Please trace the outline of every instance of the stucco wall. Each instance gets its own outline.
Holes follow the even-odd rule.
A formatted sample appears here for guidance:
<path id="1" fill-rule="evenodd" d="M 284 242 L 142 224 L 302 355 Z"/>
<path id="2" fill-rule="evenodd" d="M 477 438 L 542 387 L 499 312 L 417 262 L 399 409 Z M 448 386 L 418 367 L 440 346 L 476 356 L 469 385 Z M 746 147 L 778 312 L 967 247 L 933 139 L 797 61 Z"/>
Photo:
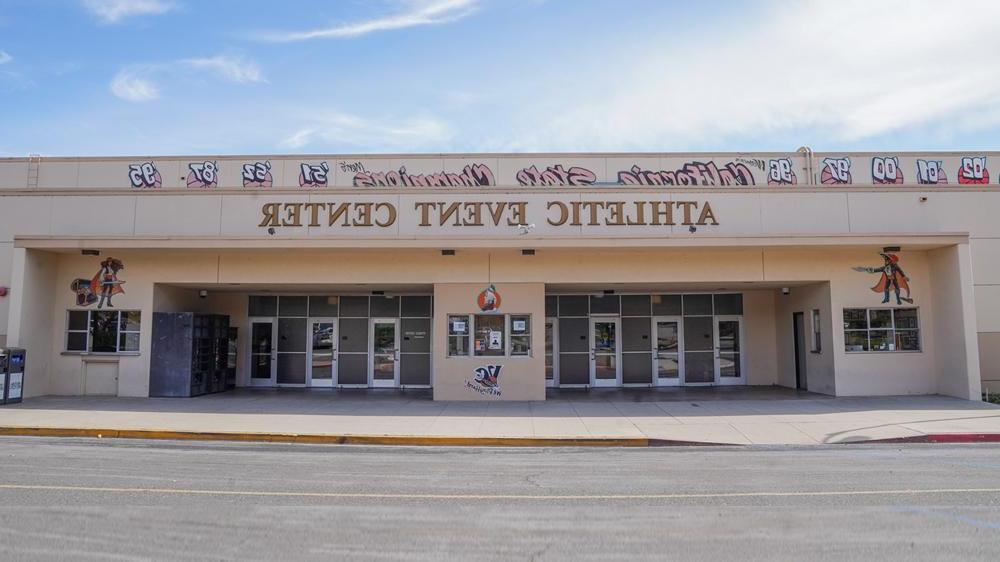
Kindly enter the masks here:
<path id="1" fill-rule="evenodd" d="M 542 283 L 496 283 L 496 288 L 501 296 L 501 308 L 497 314 L 531 314 L 531 340 L 532 354 L 528 357 L 447 357 L 447 315 L 452 314 L 482 314 L 477 305 L 477 296 L 486 286 L 482 283 L 441 283 L 434 286 L 433 360 L 434 370 L 432 381 L 435 400 L 464 400 L 481 401 L 510 400 L 545 400 L 544 359 L 544 326 L 545 316 L 544 301 L 545 289 Z M 501 393 L 499 397 L 479 393 L 467 387 L 467 382 L 473 381 L 475 368 L 490 365 L 502 366 L 499 382 Z"/>

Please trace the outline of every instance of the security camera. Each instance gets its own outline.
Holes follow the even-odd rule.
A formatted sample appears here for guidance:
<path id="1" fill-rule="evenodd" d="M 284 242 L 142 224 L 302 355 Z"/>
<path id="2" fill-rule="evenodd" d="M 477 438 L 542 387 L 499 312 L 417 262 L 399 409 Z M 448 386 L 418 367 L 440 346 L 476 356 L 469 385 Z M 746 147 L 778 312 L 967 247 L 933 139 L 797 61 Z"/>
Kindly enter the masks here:
<path id="1" fill-rule="evenodd" d="M 518 235 L 528 235 L 535 227 L 535 223 L 529 224 L 522 224 L 518 225 Z"/>
<path id="2" fill-rule="evenodd" d="M 786 287 L 782 287 L 781 290 L 782 295 L 786 295 L 786 296 L 790 294 L 790 288 Z"/>
<path id="3" fill-rule="evenodd" d="M 198 292 L 199 298 L 203 298 L 201 299 L 207 298 L 208 294 L 208 291 L 203 289 Z"/>

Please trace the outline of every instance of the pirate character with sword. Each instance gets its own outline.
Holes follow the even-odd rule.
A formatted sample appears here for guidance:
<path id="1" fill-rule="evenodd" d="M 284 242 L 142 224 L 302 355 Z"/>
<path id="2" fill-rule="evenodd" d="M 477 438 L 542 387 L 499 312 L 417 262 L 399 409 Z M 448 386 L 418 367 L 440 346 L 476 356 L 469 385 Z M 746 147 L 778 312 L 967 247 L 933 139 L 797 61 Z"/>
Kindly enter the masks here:
<path id="1" fill-rule="evenodd" d="M 108 307 L 113 307 L 112 298 L 115 295 L 124 293 L 123 285 L 126 281 L 119 280 L 117 276 L 118 272 L 124 268 L 123 261 L 109 257 L 101 262 L 99 271 L 91 280 L 90 284 L 91 288 L 91 294 L 99 296 L 98 308 L 102 308 L 106 303 Z"/>
<path id="2" fill-rule="evenodd" d="M 910 296 L 909 278 L 899 265 L 899 257 L 895 254 L 884 251 L 880 254 L 884 260 L 884 265 L 880 267 L 854 267 L 853 270 L 866 273 L 877 273 L 882 274 L 877 284 L 870 289 L 875 293 L 884 293 L 883 304 L 890 302 L 890 290 L 895 293 L 897 306 L 905 302 L 912 305 L 914 301 Z M 901 291 L 906 291 L 906 297 L 901 297 Z"/>

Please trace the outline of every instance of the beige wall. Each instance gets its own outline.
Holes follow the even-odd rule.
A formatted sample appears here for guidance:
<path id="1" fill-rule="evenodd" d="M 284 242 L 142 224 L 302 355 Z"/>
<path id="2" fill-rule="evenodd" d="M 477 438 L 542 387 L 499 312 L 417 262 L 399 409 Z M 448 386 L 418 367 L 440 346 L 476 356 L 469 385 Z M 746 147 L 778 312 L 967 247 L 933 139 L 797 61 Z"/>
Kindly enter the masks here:
<path id="1" fill-rule="evenodd" d="M 431 250 L 391 251 L 208 252 L 122 251 L 91 258 L 74 253 L 53 254 L 36 250 L 15 250 L 15 295 L 9 343 L 29 346 L 34 376 L 28 387 L 30 393 L 79 394 L 86 388 L 84 357 L 63 353 L 67 309 L 76 307 L 69 285 L 74 278 L 92 278 L 102 258 L 112 255 L 124 261 L 125 294 L 114 297 L 116 308 L 142 310 L 141 354 L 116 357 L 120 396 L 147 395 L 149 353 L 153 311 L 199 311 L 229 314 L 234 325 L 240 328 L 240 384 L 246 380 L 246 296 L 252 291 L 231 284 L 257 283 L 276 292 L 323 292 L 325 285 L 364 291 L 371 284 L 435 286 L 434 381 L 436 397 L 451 399 L 485 399 L 468 392 L 463 383 L 483 360 L 446 358 L 446 314 L 476 312 L 476 295 L 491 278 L 503 295 L 503 312 L 533 314 L 533 358 L 503 359 L 503 399 L 539 399 L 543 397 L 544 296 L 547 284 L 611 286 L 622 292 L 677 291 L 692 287 L 743 292 L 748 383 L 794 386 L 791 314 L 802 310 L 808 327 L 812 308 L 821 309 L 823 353 L 807 355 L 808 383 L 811 391 L 839 395 L 944 393 L 969 397 L 978 385 L 968 249 L 954 246 L 937 251 L 901 251 L 901 264 L 911 278 L 912 296 L 920 310 L 923 350 L 915 353 L 845 354 L 840 319 L 843 307 L 880 307 L 882 296 L 871 291 L 879 276 L 853 271 L 852 266 L 879 266 L 878 248 L 797 250 L 752 248 L 595 251 L 541 249 L 536 256 L 522 256 L 519 252 L 463 250 L 450 257 Z M 791 285 L 791 294 L 781 296 L 778 286 Z M 198 298 L 199 287 L 209 290 L 208 298 Z M 970 329 L 964 337 L 957 326 Z"/>
<path id="2" fill-rule="evenodd" d="M 790 287 L 787 295 L 781 293 L 780 289 L 773 292 L 777 301 L 775 323 L 778 361 L 777 384 L 792 388 L 796 387 L 794 336 L 793 314 L 801 312 L 803 316 L 806 349 L 804 353 L 807 389 L 813 392 L 832 395 L 837 394 L 837 384 L 835 370 L 835 358 L 843 351 L 843 345 L 837 348 L 834 343 L 834 329 L 841 329 L 840 317 L 841 311 L 837 310 L 836 320 L 831 305 L 830 283 L 826 282 Z M 820 328 L 821 344 L 819 352 L 813 352 L 811 348 L 812 310 L 820 310 Z"/>
<path id="3" fill-rule="evenodd" d="M 497 314 L 531 314 L 532 355 L 528 357 L 447 357 L 447 315 L 452 314 L 481 314 L 477 304 L 477 296 L 485 287 L 485 283 L 439 283 L 434 286 L 433 361 L 433 384 L 435 400 L 470 400 L 474 401 L 517 400 L 545 400 L 544 359 L 544 326 L 545 316 L 544 301 L 545 289 L 542 283 L 496 283 L 496 288 L 501 297 L 501 307 Z M 502 365 L 499 381 L 501 392 L 499 397 L 480 394 L 467 387 L 467 381 L 473 381 L 474 369 L 488 365 Z"/>

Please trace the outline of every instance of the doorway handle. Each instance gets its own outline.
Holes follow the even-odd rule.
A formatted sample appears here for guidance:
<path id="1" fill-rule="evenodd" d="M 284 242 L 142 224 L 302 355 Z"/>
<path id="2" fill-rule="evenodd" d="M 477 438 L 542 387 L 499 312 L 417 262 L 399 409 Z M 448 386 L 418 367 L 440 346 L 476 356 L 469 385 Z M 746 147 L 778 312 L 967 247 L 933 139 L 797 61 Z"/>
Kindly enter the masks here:
<path id="1" fill-rule="evenodd" d="M 592 348 L 591 350 L 590 357 L 591 361 L 597 360 L 596 359 L 596 348 Z"/>
<path id="2" fill-rule="evenodd" d="M 394 360 L 395 362 L 399 362 L 400 361 L 400 357 L 399 355 L 400 353 L 398 349 L 394 350 Z"/>

